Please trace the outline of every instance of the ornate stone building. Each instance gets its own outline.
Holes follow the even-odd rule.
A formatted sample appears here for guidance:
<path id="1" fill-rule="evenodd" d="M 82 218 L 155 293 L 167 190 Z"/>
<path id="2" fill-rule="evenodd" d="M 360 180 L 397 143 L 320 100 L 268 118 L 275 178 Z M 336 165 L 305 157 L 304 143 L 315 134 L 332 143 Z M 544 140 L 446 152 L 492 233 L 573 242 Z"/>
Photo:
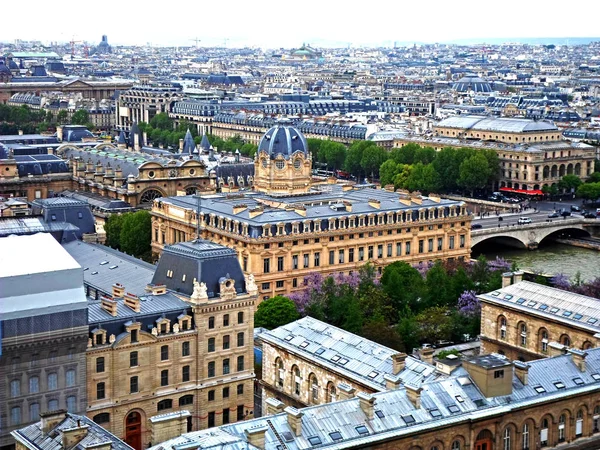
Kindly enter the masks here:
<path id="1" fill-rule="evenodd" d="M 479 296 L 482 311 L 481 330 L 482 352 L 487 353 L 495 352 L 503 354 L 512 359 L 526 361 L 542 358 L 550 354 L 563 352 L 566 348 L 574 348 L 584 351 L 600 346 L 600 308 L 596 299 L 533 283 L 522 280 L 522 272 L 504 274 L 503 288 Z"/>
<path id="2" fill-rule="evenodd" d="M 394 193 L 362 186 L 312 185 L 309 174 L 311 159 L 302 134 L 296 129 L 279 123 L 266 133 L 260 143 L 255 162 L 254 190 L 230 195 L 220 194 L 215 195 L 167 197 L 155 201 L 152 208 L 153 222 L 153 254 L 159 255 L 163 246 L 181 241 L 195 232 L 199 210 L 202 237 L 235 249 L 244 272 L 255 274 L 261 298 L 288 293 L 301 287 L 304 276 L 317 271 L 326 274 L 353 271 L 370 261 L 380 268 L 392 262 L 401 260 L 413 264 L 430 261 L 468 258 L 470 254 L 470 217 L 463 203 L 441 199 L 434 195 L 424 197 L 417 194 Z"/>
<path id="3" fill-rule="evenodd" d="M 149 123 L 154 116 L 159 113 L 169 113 L 172 102 L 180 99 L 181 88 L 177 88 L 172 86 L 152 85 L 137 85 L 123 90 L 119 96 L 116 105 L 116 127 L 117 131 L 128 131 L 133 127 L 134 123 L 144 122 Z"/>
<path id="4" fill-rule="evenodd" d="M 174 432 L 181 433 L 253 418 L 253 316 L 257 291 L 251 276 L 245 279 L 233 250 L 205 241 L 195 240 L 166 248 L 145 293 L 138 295 L 128 293 L 127 282 L 113 284 L 112 295 L 103 295 L 89 304 L 89 339 L 87 353 L 87 380 L 88 402 L 87 415 L 137 450 L 145 448 L 159 439 L 165 420 L 176 419 Z M 92 275 L 96 265 L 88 263 Z M 107 259 L 98 265 L 111 265 Z"/>

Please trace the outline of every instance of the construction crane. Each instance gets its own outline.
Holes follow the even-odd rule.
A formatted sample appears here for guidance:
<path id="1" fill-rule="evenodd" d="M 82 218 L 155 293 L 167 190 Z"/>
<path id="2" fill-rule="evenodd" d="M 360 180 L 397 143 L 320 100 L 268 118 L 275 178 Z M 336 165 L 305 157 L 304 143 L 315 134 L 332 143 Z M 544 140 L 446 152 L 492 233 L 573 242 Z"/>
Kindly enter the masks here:
<path id="1" fill-rule="evenodd" d="M 84 42 L 82 41 L 76 41 L 74 35 L 71 41 L 70 40 L 71 49 L 71 53 L 72 59 L 75 55 L 75 44 Z"/>
<path id="2" fill-rule="evenodd" d="M 189 39 L 194 42 L 195 42 L 196 48 L 200 48 L 199 47 L 198 43 L 202 41 L 200 39 L 196 37 L 195 39 Z"/>

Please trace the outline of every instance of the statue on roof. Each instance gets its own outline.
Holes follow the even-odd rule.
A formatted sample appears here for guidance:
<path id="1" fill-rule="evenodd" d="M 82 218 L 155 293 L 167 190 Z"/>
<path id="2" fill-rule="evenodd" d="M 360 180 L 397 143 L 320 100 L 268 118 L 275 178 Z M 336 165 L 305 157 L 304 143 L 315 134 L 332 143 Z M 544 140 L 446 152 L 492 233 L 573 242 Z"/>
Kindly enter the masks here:
<path id="1" fill-rule="evenodd" d="M 196 280 L 194 280 L 194 289 L 191 298 L 191 300 L 195 302 L 200 302 L 198 301 L 208 299 L 207 291 L 207 287 L 205 283 L 203 282 L 199 282 Z"/>

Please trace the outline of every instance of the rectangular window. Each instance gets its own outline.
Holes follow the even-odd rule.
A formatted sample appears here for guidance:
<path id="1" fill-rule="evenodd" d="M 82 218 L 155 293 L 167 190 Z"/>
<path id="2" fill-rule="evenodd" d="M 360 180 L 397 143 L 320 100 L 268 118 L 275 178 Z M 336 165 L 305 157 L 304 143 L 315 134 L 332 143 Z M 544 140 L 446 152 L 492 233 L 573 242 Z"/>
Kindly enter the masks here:
<path id="1" fill-rule="evenodd" d="M 222 370 L 223 375 L 226 375 L 230 373 L 230 361 L 228 358 L 223 360 L 222 364 L 223 372 Z"/>
<path id="2" fill-rule="evenodd" d="M 244 332 L 239 332 L 237 335 L 237 346 L 239 347 L 243 347 L 244 345 Z"/>
<path id="3" fill-rule="evenodd" d="M 309 268 L 309 256 L 311 256 L 307 253 L 303 254 L 303 267 L 305 268 Z"/>
<path id="4" fill-rule="evenodd" d="M 411 253 L 411 242 L 406 242 L 405 245 L 405 255 L 410 255 Z"/>
<path id="5" fill-rule="evenodd" d="M 207 342 L 207 352 L 214 352 L 215 350 L 215 338 L 209 338 Z"/>
<path id="6" fill-rule="evenodd" d="M 320 265 L 320 252 L 315 252 L 314 255 L 314 265 L 315 267 L 319 267 Z"/>
<path id="7" fill-rule="evenodd" d="M 161 377 L 160 375 L 161 381 L 161 386 L 167 386 L 169 383 L 169 377 L 168 370 L 166 369 L 161 371 Z"/>
<path id="8" fill-rule="evenodd" d="M 383 258 L 383 246 L 384 245 L 380 244 L 377 249 L 378 249 L 378 258 Z"/>
<path id="9" fill-rule="evenodd" d="M 182 355 L 183 357 L 191 355 L 190 354 L 190 342 L 188 341 L 186 341 L 182 343 Z"/>
<path id="10" fill-rule="evenodd" d="M 269 290 L 270 288 L 270 283 L 268 282 L 266 282 L 261 284 L 261 290 Z"/>
<path id="11" fill-rule="evenodd" d="M 210 329 L 214 329 L 215 327 L 215 320 L 214 316 L 210 316 L 208 322 L 208 328 Z"/>
<path id="12" fill-rule="evenodd" d="M 279 280 L 277 281 L 276 282 L 276 288 L 283 288 L 284 286 L 284 282 L 283 280 Z"/>
<path id="13" fill-rule="evenodd" d="M 33 403 L 29 405 L 30 421 L 33 422 L 38 421 L 40 412 L 39 403 Z"/>
<path id="14" fill-rule="evenodd" d="M 373 259 L 374 252 L 374 248 L 373 246 L 369 246 L 368 249 L 368 259 Z"/>
<path id="15" fill-rule="evenodd" d="M 418 245 L 418 251 L 419 253 L 423 253 L 424 251 L 424 240 L 419 240 Z"/>
<path id="16" fill-rule="evenodd" d="M 242 384 L 238 384 L 237 387 L 237 395 L 243 395 L 244 391 L 244 385 Z"/>
<path id="17" fill-rule="evenodd" d="M 138 331 L 137 329 L 135 330 L 131 330 L 130 335 L 131 333 L 131 342 L 133 343 L 137 343 L 138 341 Z"/>
<path id="18" fill-rule="evenodd" d="M 265 258 L 264 260 L 263 258 L 263 272 L 265 273 L 269 273 L 270 271 L 270 260 L 269 258 Z"/>
<path id="19" fill-rule="evenodd" d="M 454 249 L 455 245 L 455 238 L 454 236 L 450 236 L 449 239 L 449 249 L 452 250 Z"/>
<path id="20" fill-rule="evenodd" d="M 401 256 L 402 252 L 402 245 L 399 241 L 396 245 L 396 256 Z"/>
<path id="21" fill-rule="evenodd" d="M 222 320 L 223 326 L 224 327 L 230 326 L 229 325 L 229 314 L 225 314 L 223 317 L 223 322 Z"/>
<path id="22" fill-rule="evenodd" d="M 105 398 L 105 383 L 103 382 L 99 382 L 101 383 L 97 383 L 96 390 L 96 397 L 99 401 L 100 400 Z"/>
<path id="23" fill-rule="evenodd" d="M 340 264 L 343 264 L 345 261 L 345 253 L 343 249 L 342 249 L 340 250 L 339 251 L 339 259 L 338 259 Z"/>
<path id="24" fill-rule="evenodd" d="M 465 235 L 460 235 L 460 248 L 464 248 L 465 246 Z"/>
<path id="25" fill-rule="evenodd" d="M 10 384 L 11 396 L 12 398 L 20 396 L 20 384 L 21 386 L 20 380 L 12 380 Z"/>
<path id="26" fill-rule="evenodd" d="M 392 257 L 393 255 L 393 247 L 391 243 L 389 244 L 387 244 L 387 257 Z"/>
<path id="27" fill-rule="evenodd" d="M 105 361 L 104 357 L 99 357 L 97 358 L 96 359 L 96 373 L 101 373 L 105 371 Z"/>
<path id="28" fill-rule="evenodd" d="M 349 263 L 353 263 L 354 261 L 354 248 L 350 248 L 348 251 L 348 259 Z"/>
<path id="29" fill-rule="evenodd" d="M 215 399 L 215 390 L 210 390 L 208 393 L 208 401 L 214 401 Z"/>
<path id="30" fill-rule="evenodd" d="M 49 374 L 48 375 L 47 383 L 48 385 L 48 390 L 53 390 L 58 388 L 58 384 L 57 379 L 58 378 L 56 373 L 51 373 Z M 11 386 L 11 391 L 12 389 L 12 384 Z"/>
<path id="31" fill-rule="evenodd" d="M 230 337 L 229 335 L 225 335 L 224 337 L 223 335 L 223 349 L 226 350 L 230 348 Z"/>
<path id="32" fill-rule="evenodd" d="M 74 386 L 75 384 L 76 373 L 74 369 L 71 369 L 66 372 L 66 386 L 69 387 Z"/>
<path id="33" fill-rule="evenodd" d="M 297 278 L 293 278 L 292 281 L 292 287 L 295 288 L 298 286 L 298 282 Z"/>
<path id="34" fill-rule="evenodd" d="M 169 349 L 168 345 L 164 345 L 162 346 L 161 347 L 161 361 L 164 361 L 169 359 Z"/>
<path id="35" fill-rule="evenodd" d="M 244 419 L 244 405 L 238 405 L 237 410 L 237 421 L 240 421 Z"/>
<path id="36" fill-rule="evenodd" d="M 248 259 L 247 257 L 243 257 L 243 271 L 246 272 L 247 272 L 248 264 Z"/>
<path id="37" fill-rule="evenodd" d="M 437 241 L 437 249 L 438 251 L 442 251 L 443 249 L 443 238 L 438 238 Z"/>
<path id="38" fill-rule="evenodd" d="M 428 252 L 433 252 L 434 248 L 434 242 L 433 238 L 429 238 L 431 239 L 428 239 Z"/>
<path id="39" fill-rule="evenodd" d="M 134 367 L 138 366 L 138 352 L 136 351 L 132 352 L 130 352 L 130 367 Z"/>
<path id="40" fill-rule="evenodd" d="M 359 257 L 359 261 L 363 261 L 364 259 L 364 247 L 359 247 L 358 252 Z"/>
<path id="41" fill-rule="evenodd" d="M 329 263 L 330 265 L 334 265 L 335 263 L 335 252 L 336 251 L 333 250 L 329 251 Z"/>
<path id="42" fill-rule="evenodd" d="M 237 371 L 239 372 L 244 370 L 244 356 L 242 355 L 237 357 Z"/>
<path id="43" fill-rule="evenodd" d="M 298 255 L 293 255 L 292 258 L 292 269 L 294 270 L 298 269 Z"/>
<path id="44" fill-rule="evenodd" d="M 212 411 L 208 413 L 208 428 L 211 428 L 215 426 L 215 413 L 216 412 Z"/>
<path id="45" fill-rule="evenodd" d="M 229 394 L 230 390 L 229 387 L 224 387 L 222 390 L 222 399 L 229 398 Z"/>
<path id="46" fill-rule="evenodd" d="M 18 406 L 16 406 L 11 408 L 11 424 L 13 425 L 17 425 L 21 424 L 21 408 Z"/>
<path id="47" fill-rule="evenodd" d="M 137 393 L 138 391 L 139 386 L 138 385 L 138 377 L 136 376 L 132 376 L 134 377 L 130 377 L 130 393 Z"/>
<path id="48" fill-rule="evenodd" d="M 238 324 L 240 324 L 244 323 L 244 312 L 238 312 Z"/>
<path id="49" fill-rule="evenodd" d="M 230 423 L 230 412 L 228 408 L 227 408 L 225 409 L 224 409 L 222 414 L 223 420 L 223 424 L 227 424 Z"/>
<path id="50" fill-rule="evenodd" d="M 494 378 L 496 379 L 500 378 L 504 378 L 504 370 L 497 370 L 495 371 L 494 372 Z"/>
<path id="51" fill-rule="evenodd" d="M 186 382 L 190 381 L 190 366 L 188 365 L 182 367 L 182 382 Z"/>
<path id="52" fill-rule="evenodd" d="M 280 272 L 284 271 L 284 257 L 280 256 L 277 261 L 277 270 Z"/>
<path id="53" fill-rule="evenodd" d="M 33 376 L 29 378 L 29 393 L 38 393 L 39 391 L 39 379 L 37 376 Z"/>

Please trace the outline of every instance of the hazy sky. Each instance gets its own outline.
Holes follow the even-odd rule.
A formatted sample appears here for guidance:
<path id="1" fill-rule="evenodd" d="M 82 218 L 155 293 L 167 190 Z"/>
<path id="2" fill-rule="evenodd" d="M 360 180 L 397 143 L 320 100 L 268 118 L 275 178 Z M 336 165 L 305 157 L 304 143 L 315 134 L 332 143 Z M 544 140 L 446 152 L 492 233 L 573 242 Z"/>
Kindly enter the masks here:
<path id="1" fill-rule="evenodd" d="M 111 44 L 196 45 L 191 39 L 200 38 L 200 46 L 223 45 L 225 38 L 229 39 L 227 46 L 296 47 L 305 42 L 320 46 L 390 45 L 394 42 L 445 42 L 460 39 L 515 38 L 548 37 L 586 37 L 599 35 L 600 0 L 580 0 L 568 3 L 546 0 L 505 0 L 501 1 L 469 0 L 361 0 L 302 0 L 298 1 L 272 0 L 160 0 L 143 2 L 138 0 L 62 1 L 32 0 L 22 3 L 14 1 L 1 2 L 0 42 L 12 42 L 16 39 L 37 39 L 43 42 L 81 40 L 96 44 L 105 33 Z"/>

